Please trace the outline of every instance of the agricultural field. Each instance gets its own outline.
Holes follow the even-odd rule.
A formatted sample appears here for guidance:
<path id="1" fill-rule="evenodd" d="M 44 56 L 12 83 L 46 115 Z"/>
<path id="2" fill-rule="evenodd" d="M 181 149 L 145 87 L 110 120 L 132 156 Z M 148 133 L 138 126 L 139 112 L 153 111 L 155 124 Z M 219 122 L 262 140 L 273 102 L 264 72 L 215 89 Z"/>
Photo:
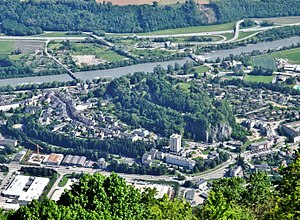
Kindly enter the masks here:
<path id="1" fill-rule="evenodd" d="M 269 69 L 276 70 L 276 66 L 274 58 L 270 57 L 259 56 L 257 57 L 253 57 L 253 65 L 257 67 L 260 67 Z"/>
<path id="2" fill-rule="evenodd" d="M 21 50 L 19 51 L 23 54 L 28 54 L 33 53 L 37 50 L 39 49 L 43 49 L 44 43 L 39 41 L 31 41 L 27 40 L 29 41 L 0 41 L 0 56 L 5 56 L 10 55 L 12 51 L 17 50 Z"/>
<path id="3" fill-rule="evenodd" d="M 88 37 L 88 35 L 83 33 L 81 34 L 66 34 L 69 32 L 47 32 L 49 33 L 45 32 L 47 33 L 40 34 L 36 36 L 49 37 Z"/>
<path id="4" fill-rule="evenodd" d="M 267 55 L 262 56 L 264 57 L 275 58 L 280 58 L 287 59 L 290 64 L 300 64 L 300 48 L 293 48 L 295 49 L 291 49 L 282 51 L 275 52 Z"/>
<path id="5" fill-rule="evenodd" d="M 0 55 L 1 57 L 11 54 L 11 53 L 14 49 L 15 42 L 9 41 L 0 41 Z"/>
<path id="6" fill-rule="evenodd" d="M 203 26 L 197 26 L 182 28 L 170 29 L 157 31 L 145 33 L 137 34 L 138 35 L 144 36 L 159 35 L 167 35 L 178 34 L 197 33 L 209 32 L 218 31 L 233 30 L 235 25 L 235 22 L 232 22 L 228 23 L 215 25 Z"/>
<path id="7" fill-rule="evenodd" d="M 267 83 L 271 83 L 273 79 L 273 76 L 261 76 L 249 75 L 245 75 L 245 76 L 244 80 L 248 82 L 260 82 Z"/>
<path id="8" fill-rule="evenodd" d="M 265 18 L 259 18 L 254 20 L 263 21 L 271 21 L 278 25 L 289 24 L 299 23 L 300 19 L 300 16 L 290 16 L 286 17 L 281 17 Z"/>
<path id="9" fill-rule="evenodd" d="M 71 63 L 73 59 L 79 67 L 81 64 L 92 65 L 96 65 L 101 63 L 118 61 L 124 59 L 125 57 L 118 54 L 107 47 L 94 43 L 69 42 L 71 43 L 67 46 L 62 42 L 51 42 L 48 46 L 51 52 L 61 59 L 67 66 L 69 62 Z"/>

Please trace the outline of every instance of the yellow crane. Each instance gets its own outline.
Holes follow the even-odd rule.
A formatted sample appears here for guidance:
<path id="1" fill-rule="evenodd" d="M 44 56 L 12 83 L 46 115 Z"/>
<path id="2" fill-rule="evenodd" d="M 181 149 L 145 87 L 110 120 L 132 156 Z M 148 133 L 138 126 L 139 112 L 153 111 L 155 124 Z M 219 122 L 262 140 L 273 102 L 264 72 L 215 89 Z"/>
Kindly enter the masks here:
<path id="1" fill-rule="evenodd" d="M 38 155 L 39 160 L 41 158 L 40 155 L 40 149 L 43 149 L 41 146 L 35 143 L 28 139 L 27 141 L 31 143 L 36 146 L 36 151 Z"/>

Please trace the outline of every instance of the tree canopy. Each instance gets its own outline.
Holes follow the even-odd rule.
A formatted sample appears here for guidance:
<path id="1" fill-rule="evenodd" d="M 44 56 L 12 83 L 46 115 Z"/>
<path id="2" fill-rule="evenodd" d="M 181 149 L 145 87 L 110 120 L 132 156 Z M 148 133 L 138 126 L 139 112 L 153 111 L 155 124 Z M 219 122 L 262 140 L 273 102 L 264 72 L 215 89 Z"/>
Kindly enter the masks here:
<path id="1" fill-rule="evenodd" d="M 46 199 L 42 202 L 34 201 L 27 206 L 23 206 L 18 210 L 9 214 L 7 219 L 30 219 L 34 220 L 45 219 L 53 219 L 57 220 L 62 219 L 74 220 L 83 219 L 100 219 L 107 220 L 112 219 L 116 220 L 127 219 L 129 220 L 142 219 L 193 219 L 191 206 L 186 202 L 175 199 L 174 201 L 170 200 L 165 196 L 160 199 L 155 199 L 155 190 L 147 189 L 143 193 L 130 184 L 126 183 L 125 180 L 115 174 L 106 177 L 98 173 L 91 175 L 85 174 L 79 181 L 79 182 L 73 185 L 71 190 L 64 192 L 59 201 L 56 202 Z"/>

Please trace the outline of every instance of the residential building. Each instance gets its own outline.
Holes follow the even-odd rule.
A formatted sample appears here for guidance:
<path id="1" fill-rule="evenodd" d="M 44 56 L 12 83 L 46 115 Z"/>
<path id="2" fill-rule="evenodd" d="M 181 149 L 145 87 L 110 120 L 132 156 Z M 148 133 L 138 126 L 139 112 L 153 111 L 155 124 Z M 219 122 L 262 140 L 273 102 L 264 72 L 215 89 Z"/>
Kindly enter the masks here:
<path id="1" fill-rule="evenodd" d="M 297 122 L 293 122 L 282 125 L 282 130 L 284 134 L 285 135 L 289 138 L 295 143 L 299 142 L 300 140 L 300 121 L 295 121 Z"/>
<path id="2" fill-rule="evenodd" d="M 170 137 L 170 151 L 173 152 L 177 153 L 180 152 L 181 148 L 181 135 L 177 134 L 172 134 Z"/>
<path id="3" fill-rule="evenodd" d="M 185 167 L 192 170 L 196 164 L 197 163 L 193 160 L 188 159 L 183 157 L 170 154 L 166 154 L 165 159 L 166 157 L 166 163 L 168 163 L 176 165 L 183 167 Z"/>

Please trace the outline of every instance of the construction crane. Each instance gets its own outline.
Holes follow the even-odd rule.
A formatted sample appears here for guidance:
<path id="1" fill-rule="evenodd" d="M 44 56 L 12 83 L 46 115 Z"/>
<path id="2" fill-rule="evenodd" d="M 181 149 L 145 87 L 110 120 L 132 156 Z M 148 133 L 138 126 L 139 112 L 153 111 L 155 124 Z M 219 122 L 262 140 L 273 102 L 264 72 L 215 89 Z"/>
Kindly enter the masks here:
<path id="1" fill-rule="evenodd" d="M 36 146 L 36 151 L 38 155 L 38 158 L 41 159 L 40 154 L 40 149 L 44 149 L 39 145 L 37 144 L 28 139 L 26 140 L 31 143 L 35 146 Z"/>

